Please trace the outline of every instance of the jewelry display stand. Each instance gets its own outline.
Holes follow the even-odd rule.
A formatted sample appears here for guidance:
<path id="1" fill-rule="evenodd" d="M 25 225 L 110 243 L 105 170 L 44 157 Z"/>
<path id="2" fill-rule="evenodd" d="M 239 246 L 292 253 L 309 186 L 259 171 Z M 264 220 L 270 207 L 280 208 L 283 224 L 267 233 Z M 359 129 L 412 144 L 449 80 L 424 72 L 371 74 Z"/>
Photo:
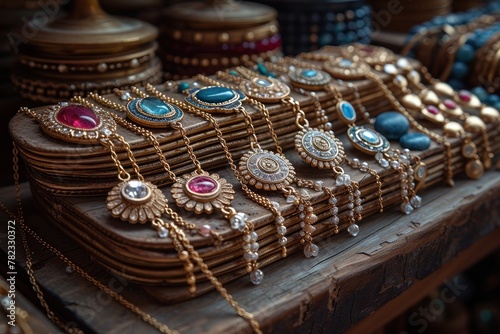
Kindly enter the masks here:
<path id="1" fill-rule="evenodd" d="M 109 153 L 99 145 L 91 146 L 66 143 L 45 136 L 37 124 L 23 115 L 18 115 L 11 122 L 12 137 L 27 165 L 34 197 L 53 224 L 70 236 L 92 255 L 93 260 L 115 275 L 143 285 L 145 290 L 163 303 L 179 302 L 191 297 L 185 285 L 185 272 L 172 243 L 158 237 L 155 230 L 113 219 L 106 208 L 104 193 L 116 184 L 116 166 L 112 164 Z M 213 245 L 213 240 L 196 234 L 186 236 L 222 283 L 234 280 L 245 273 L 244 262 L 241 257 L 240 233 L 230 228 L 223 217 L 206 217 L 182 210 L 181 216 L 199 226 L 208 224 L 224 239 L 220 245 Z M 183 123 L 196 154 L 204 168 L 212 170 L 233 184 L 237 184 L 226 164 L 226 159 L 221 152 L 220 145 L 210 124 L 187 113 Z M 233 205 L 237 210 L 248 212 L 260 240 L 259 261 L 262 268 L 281 259 L 274 231 L 274 220 L 271 214 L 247 199 L 236 186 L 237 191 Z M 169 198 L 168 184 L 154 151 L 142 137 L 123 129 L 118 131 L 130 145 L 146 179 L 164 188 L 163 193 Z M 383 203 L 386 209 L 400 201 L 399 176 L 394 170 L 381 168 L 368 156 L 354 150 L 344 136 L 338 136 L 345 145 L 347 156 L 368 160 L 381 178 Z M 166 157 L 175 173 L 185 173 L 193 170 L 183 143 L 172 130 L 153 130 Z M 351 101 L 354 106 L 361 102 L 369 111 L 372 116 L 389 109 L 384 97 L 372 82 L 362 80 L 354 83 L 361 97 L 357 102 L 353 89 L 343 85 L 338 86 L 345 100 Z M 215 116 L 233 156 L 237 160 L 248 148 L 247 134 L 242 115 Z M 329 206 L 325 194 L 307 189 L 308 195 L 318 218 L 314 239 L 336 243 L 335 231 L 329 221 Z M 290 109 L 279 105 L 269 105 L 268 109 L 281 145 L 286 149 L 292 147 L 295 133 L 295 117 Z M 299 231 L 300 218 L 294 207 L 276 194 L 265 194 L 272 201 L 278 203 L 288 230 L 287 234 L 289 255 L 301 250 Z M 354 169 L 350 173 L 353 180 L 359 182 L 364 218 L 379 214 L 377 187 L 373 176 Z M 430 148 L 417 155 L 427 166 L 427 175 L 424 187 L 430 187 L 445 179 L 444 148 L 434 142 Z M 310 167 L 292 152 L 285 151 L 299 176 L 306 176 L 314 181 L 322 181 L 326 187 L 334 188 L 334 179 L 316 171 L 312 176 Z M 320 92 L 318 97 L 337 133 L 345 133 L 346 127 L 338 120 L 331 101 L 333 97 L 326 92 Z M 272 142 L 263 120 L 256 111 L 248 109 L 263 149 L 272 147 Z M 452 155 L 451 164 L 453 175 L 462 172 L 465 165 L 460 152 L 461 140 L 452 138 L 450 142 Z M 346 220 L 347 192 L 337 194 L 341 234 L 345 234 Z M 299 102 L 308 119 L 315 119 L 313 102 L 308 96 L 292 93 L 293 97 Z M 493 154 L 500 153 L 500 128 L 490 125 L 487 130 Z M 198 295 L 209 291 L 211 287 L 195 266 Z M 158 87 L 160 91 L 178 100 L 183 100 L 185 95 Z M 117 154 L 127 168 L 126 153 L 117 149 Z M 479 147 L 482 139 L 478 135 L 471 138 Z M 118 97 L 109 95 L 108 99 L 120 102 Z M 359 223 L 363 234 L 364 220 Z"/>

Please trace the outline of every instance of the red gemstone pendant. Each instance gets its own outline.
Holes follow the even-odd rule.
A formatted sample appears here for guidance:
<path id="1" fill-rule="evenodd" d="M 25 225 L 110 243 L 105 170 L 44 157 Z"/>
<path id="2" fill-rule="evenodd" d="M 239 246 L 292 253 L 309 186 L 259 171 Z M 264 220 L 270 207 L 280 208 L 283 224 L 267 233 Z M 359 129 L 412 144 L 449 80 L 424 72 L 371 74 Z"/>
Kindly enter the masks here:
<path id="1" fill-rule="evenodd" d="M 190 191 L 191 191 L 198 194 L 203 195 L 209 194 L 214 192 L 217 191 L 219 185 L 218 184 L 215 180 L 209 177 L 205 176 L 198 176 L 193 178 L 192 178 L 187 185 Z"/>
<path id="2" fill-rule="evenodd" d="M 56 117 L 57 121 L 66 126 L 79 129 L 86 130 L 92 130 L 98 127 L 100 123 L 100 120 L 96 113 L 91 109 L 81 105 L 69 105 L 60 109 L 57 113 Z"/>

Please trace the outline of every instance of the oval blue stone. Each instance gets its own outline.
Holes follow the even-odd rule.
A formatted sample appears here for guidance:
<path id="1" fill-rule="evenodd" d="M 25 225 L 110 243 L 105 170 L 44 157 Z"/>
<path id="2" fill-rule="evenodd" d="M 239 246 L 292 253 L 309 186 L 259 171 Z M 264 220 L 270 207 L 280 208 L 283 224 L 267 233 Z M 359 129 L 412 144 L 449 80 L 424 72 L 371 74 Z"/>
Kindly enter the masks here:
<path id="1" fill-rule="evenodd" d="M 307 69 L 303 70 L 301 74 L 302 74 L 302 76 L 309 78 L 315 77 L 318 73 L 316 70 L 310 69 Z"/>
<path id="2" fill-rule="evenodd" d="M 206 103 L 221 103 L 229 101 L 235 97 L 235 94 L 233 90 L 223 87 L 209 87 L 207 88 L 201 89 L 195 93 L 196 98 Z"/>
<path id="3" fill-rule="evenodd" d="M 422 133 L 407 133 L 401 137 L 399 141 L 402 147 L 411 150 L 418 151 L 422 151 L 428 149 L 430 146 L 431 142 L 430 138 L 426 135 Z"/>
<path id="4" fill-rule="evenodd" d="M 375 130 L 380 133 L 384 136 L 389 140 L 398 140 L 403 135 L 409 131 L 410 125 L 408 119 L 403 115 L 399 113 L 394 111 L 380 113 L 376 118 L 374 125 Z"/>
<path id="5" fill-rule="evenodd" d="M 139 102 L 140 108 L 145 112 L 151 115 L 160 116 L 169 113 L 171 110 L 169 106 L 166 103 L 159 99 L 154 97 L 148 97 L 141 99 Z"/>
<path id="6" fill-rule="evenodd" d="M 380 140 L 379 136 L 373 132 L 368 129 L 364 129 L 360 134 L 361 138 L 366 142 L 370 144 L 378 144 Z"/>
<path id="7" fill-rule="evenodd" d="M 350 122 L 354 122 L 356 119 L 356 114 L 353 106 L 348 102 L 344 101 L 341 106 L 341 109 L 340 107 L 343 117 L 345 118 Z"/>
<path id="8" fill-rule="evenodd" d="M 267 87 L 271 86 L 272 83 L 269 81 L 261 78 L 257 80 L 256 83 L 261 86 Z"/>
<path id="9" fill-rule="evenodd" d="M 352 61 L 351 61 L 347 59 L 342 59 L 339 63 L 340 66 L 343 67 L 349 67 L 353 64 Z"/>

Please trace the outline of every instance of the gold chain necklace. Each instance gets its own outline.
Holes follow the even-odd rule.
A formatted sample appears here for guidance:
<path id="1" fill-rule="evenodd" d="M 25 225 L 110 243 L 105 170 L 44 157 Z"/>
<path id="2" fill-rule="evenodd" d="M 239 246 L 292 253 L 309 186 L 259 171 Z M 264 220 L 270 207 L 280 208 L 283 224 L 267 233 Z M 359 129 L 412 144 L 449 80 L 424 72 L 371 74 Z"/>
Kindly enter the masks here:
<path id="1" fill-rule="evenodd" d="M 194 293 L 196 289 L 192 260 L 196 263 L 212 284 L 237 312 L 241 316 L 249 321 L 255 332 L 260 332 L 259 326 L 252 314 L 245 311 L 225 289 L 208 267 L 186 237 L 180 226 L 189 226 L 181 217 L 168 206 L 166 199 L 159 188 L 148 182 L 144 181 L 130 147 L 121 136 L 116 133 L 116 125 L 108 114 L 98 109 L 93 110 L 83 105 L 62 103 L 48 108 L 42 116 L 26 108 L 20 110 L 39 121 L 43 130 L 48 134 L 56 138 L 85 143 L 92 142 L 98 142 L 109 147 L 112 159 L 119 172 L 118 177 L 121 182 L 108 193 L 107 207 L 114 216 L 130 222 L 143 222 L 150 221 L 152 225 L 157 231 L 160 237 L 165 238 L 170 236 L 178 253 L 179 259 L 185 263 L 184 267 L 187 271 L 186 278 L 189 292 Z M 129 159 L 132 163 L 137 179 L 131 179 L 130 174 L 126 172 L 117 156 L 112 139 L 118 139 L 125 147 Z M 83 120 L 92 124 L 78 124 L 78 127 L 66 124 L 69 119 L 73 120 L 77 111 L 84 116 Z M 160 218 L 163 213 L 167 214 L 171 221 L 165 221 Z M 72 106 L 72 109 L 64 111 L 67 106 Z"/>

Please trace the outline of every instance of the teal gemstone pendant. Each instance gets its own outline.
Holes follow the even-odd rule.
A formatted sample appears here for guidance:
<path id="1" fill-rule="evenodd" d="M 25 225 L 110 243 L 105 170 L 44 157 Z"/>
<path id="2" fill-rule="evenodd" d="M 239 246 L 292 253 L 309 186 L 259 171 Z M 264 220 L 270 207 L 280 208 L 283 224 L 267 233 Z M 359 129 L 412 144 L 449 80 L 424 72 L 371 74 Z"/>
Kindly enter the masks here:
<path id="1" fill-rule="evenodd" d="M 207 86 L 209 87 L 195 88 L 189 91 L 185 101 L 195 107 L 208 112 L 217 112 L 230 113 L 234 112 L 234 109 L 241 107 L 241 103 L 246 97 L 241 91 L 219 86 Z"/>
<path id="2" fill-rule="evenodd" d="M 275 103 L 279 102 L 290 94 L 290 88 L 279 80 L 273 78 L 267 77 L 258 76 L 257 74 L 252 74 L 256 76 L 250 79 L 246 79 L 242 80 L 238 87 L 247 96 L 256 100 L 263 103 Z"/>
<path id="3" fill-rule="evenodd" d="M 347 134 L 349 139 L 352 143 L 355 148 L 363 152 L 374 155 L 379 152 L 383 153 L 388 151 L 390 147 L 389 141 L 382 135 L 376 131 L 371 129 L 360 126 L 353 126 L 348 129 Z"/>
<path id="4" fill-rule="evenodd" d="M 141 125 L 154 128 L 162 128 L 168 126 L 172 123 L 179 122 L 183 117 L 183 111 L 178 107 L 172 104 L 167 103 L 155 97 L 147 97 L 145 98 L 140 98 L 134 99 L 127 104 L 127 117 Z"/>
<path id="5" fill-rule="evenodd" d="M 354 108 L 349 102 L 345 101 L 341 101 L 337 104 L 336 108 L 338 113 L 341 120 L 347 124 L 353 124 L 356 120 L 356 113 Z"/>
<path id="6" fill-rule="evenodd" d="M 290 71 L 289 76 L 292 85 L 296 87 L 305 89 L 306 90 L 318 90 L 330 83 L 332 79 L 330 75 L 324 71 L 306 68 L 307 69 L 298 69 Z"/>

